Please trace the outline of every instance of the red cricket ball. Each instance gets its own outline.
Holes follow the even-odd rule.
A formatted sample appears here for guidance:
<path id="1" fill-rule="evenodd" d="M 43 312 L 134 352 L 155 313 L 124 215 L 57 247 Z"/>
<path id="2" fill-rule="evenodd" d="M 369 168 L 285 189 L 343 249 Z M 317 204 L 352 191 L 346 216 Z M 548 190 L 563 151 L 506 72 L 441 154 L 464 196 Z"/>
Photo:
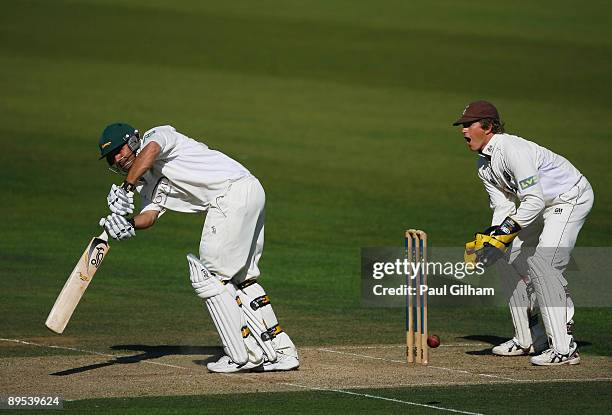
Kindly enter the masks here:
<path id="1" fill-rule="evenodd" d="M 430 335 L 427 339 L 427 343 L 430 348 L 437 348 L 440 344 L 440 340 L 439 336 L 435 335 Z"/>

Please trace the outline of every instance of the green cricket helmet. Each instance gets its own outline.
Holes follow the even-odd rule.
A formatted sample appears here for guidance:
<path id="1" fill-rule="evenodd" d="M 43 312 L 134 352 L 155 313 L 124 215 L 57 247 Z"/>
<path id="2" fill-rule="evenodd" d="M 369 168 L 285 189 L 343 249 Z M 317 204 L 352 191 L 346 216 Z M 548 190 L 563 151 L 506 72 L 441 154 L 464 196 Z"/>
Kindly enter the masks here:
<path id="1" fill-rule="evenodd" d="M 124 144 L 128 144 L 129 148 L 134 152 L 140 147 L 139 132 L 132 126 L 126 123 L 113 123 L 105 127 L 99 140 L 100 159 L 106 158 L 111 166 L 114 162 L 111 156 L 112 156 L 122 148 Z"/>

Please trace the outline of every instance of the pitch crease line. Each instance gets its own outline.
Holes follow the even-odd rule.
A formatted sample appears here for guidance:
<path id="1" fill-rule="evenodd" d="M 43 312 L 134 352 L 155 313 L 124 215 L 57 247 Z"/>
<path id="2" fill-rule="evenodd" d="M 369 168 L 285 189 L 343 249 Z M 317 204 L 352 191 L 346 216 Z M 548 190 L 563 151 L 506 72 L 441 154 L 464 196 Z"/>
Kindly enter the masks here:
<path id="1" fill-rule="evenodd" d="M 376 360 L 391 362 L 395 363 L 406 364 L 405 360 L 399 360 L 389 359 L 378 357 L 362 354 L 346 352 L 336 350 L 320 348 L 316 350 L 325 352 L 334 353 Z M 521 380 L 506 377 L 488 374 L 480 374 L 458 369 L 449 368 L 427 365 L 426 368 L 430 368 L 435 369 L 444 370 L 462 373 L 474 376 L 480 376 L 489 378 L 493 378 L 502 379 L 510 381 L 519 381 Z"/>
<path id="2" fill-rule="evenodd" d="M 578 378 L 563 378 L 547 379 L 519 380 L 519 382 L 530 383 L 544 383 L 548 382 L 553 383 L 576 382 L 607 382 L 612 381 L 612 378 L 606 377 L 601 377 L 599 378 L 586 378 L 582 379 Z"/>
<path id="3" fill-rule="evenodd" d="M 355 353 L 346 352 L 335 350 L 323 348 L 319 348 L 315 350 L 324 352 L 341 354 L 342 355 L 346 355 L 364 358 L 375 360 L 379 360 L 391 362 L 396 363 L 401 363 L 403 364 L 407 362 L 405 362 L 401 360 L 396 360 L 378 357 L 361 354 Z"/>
<path id="4" fill-rule="evenodd" d="M 407 346 L 404 344 L 399 344 L 395 345 L 367 345 L 345 346 L 334 346 L 334 348 L 339 350 L 356 349 L 387 349 L 400 348 L 404 348 Z M 484 346 L 488 346 L 488 344 L 482 343 L 458 343 L 454 344 L 441 344 L 437 347 L 463 347 Z M 313 348 L 317 350 L 317 347 Z"/>
<path id="5" fill-rule="evenodd" d="M 349 391 L 341 389 L 333 389 L 313 387 L 290 383 L 281 383 L 290 386 L 316 391 L 336 392 L 337 393 L 374 399 L 404 404 L 413 406 L 424 407 L 441 411 L 471 415 L 484 415 L 480 413 L 459 410 L 432 405 L 419 403 L 397 399 L 368 394 Z"/>

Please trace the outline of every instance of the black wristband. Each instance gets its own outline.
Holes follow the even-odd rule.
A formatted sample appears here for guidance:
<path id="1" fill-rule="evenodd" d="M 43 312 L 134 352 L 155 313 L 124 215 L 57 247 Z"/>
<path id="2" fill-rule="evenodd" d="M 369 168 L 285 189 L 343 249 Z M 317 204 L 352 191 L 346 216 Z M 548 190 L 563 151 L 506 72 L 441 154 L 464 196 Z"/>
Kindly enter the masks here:
<path id="1" fill-rule="evenodd" d="M 130 192 L 134 190 L 135 189 L 135 185 L 126 181 L 124 181 L 121 186 L 121 188 L 122 188 L 128 192 Z"/>
<path id="2" fill-rule="evenodd" d="M 135 228 L 135 222 L 133 218 L 129 218 L 127 219 L 128 221 L 132 226 L 133 227 Z"/>
<path id="3" fill-rule="evenodd" d="M 521 226 L 512 219 L 512 218 L 508 216 L 504 220 L 499 226 L 499 232 L 503 234 L 508 235 L 519 232 L 521 230 Z"/>

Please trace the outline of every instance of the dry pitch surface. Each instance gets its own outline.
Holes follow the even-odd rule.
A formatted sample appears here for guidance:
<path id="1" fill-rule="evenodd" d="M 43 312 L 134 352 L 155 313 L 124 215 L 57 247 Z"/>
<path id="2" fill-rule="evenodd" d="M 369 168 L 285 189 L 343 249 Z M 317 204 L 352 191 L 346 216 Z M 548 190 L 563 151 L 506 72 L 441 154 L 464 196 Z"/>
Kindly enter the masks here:
<path id="1" fill-rule="evenodd" d="M 105 353 L 86 350 L 71 345 L 51 344 L 48 338 L 27 340 L 15 339 L 0 339 L 0 347 L 53 348 L 57 351 L 65 350 L 69 355 L 0 358 L 0 389 L 5 394 L 27 395 L 56 394 L 70 400 L 92 398 L 158 396 L 310 390 L 333 390 L 339 392 L 349 389 L 436 385 L 462 385 L 479 384 L 582 381 L 587 382 L 612 380 L 612 358 L 600 356 L 584 356 L 581 365 L 550 368 L 530 366 L 527 357 L 505 358 L 493 356 L 486 352 L 491 346 L 484 343 L 465 343 L 445 344 L 431 352 L 430 363 L 427 367 L 406 364 L 403 345 L 338 346 L 304 347 L 300 349 L 302 365 L 298 371 L 270 373 L 211 374 L 202 364 L 213 359 L 221 349 L 208 347 L 154 346 L 117 346 Z"/>

